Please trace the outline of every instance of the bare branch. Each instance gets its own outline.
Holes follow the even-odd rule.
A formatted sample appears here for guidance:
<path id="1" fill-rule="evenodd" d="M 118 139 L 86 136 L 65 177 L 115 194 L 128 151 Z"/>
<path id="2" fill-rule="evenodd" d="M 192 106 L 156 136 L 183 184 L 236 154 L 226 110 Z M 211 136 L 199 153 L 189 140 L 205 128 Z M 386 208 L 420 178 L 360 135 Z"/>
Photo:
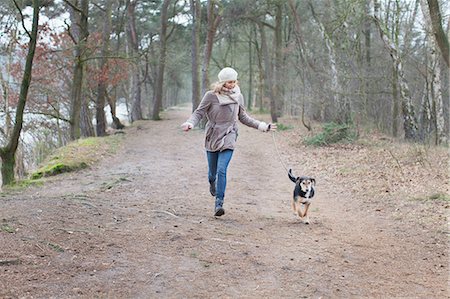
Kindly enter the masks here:
<path id="1" fill-rule="evenodd" d="M 106 10 L 102 7 L 96 3 L 95 2 L 91 2 L 93 5 L 103 12 L 106 12 Z"/>
<path id="2" fill-rule="evenodd" d="M 64 19 L 64 24 L 66 25 L 67 31 L 67 32 L 69 36 L 75 45 L 76 43 L 77 45 L 77 42 L 75 38 L 72 34 L 71 30 L 71 26 L 67 23 L 66 19 Z"/>
<path id="3" fill-rule="evenodd" d="M 21 20 L 22 26 L 25 31 L 31 40 L 31 35 L 29 31 L 26 29 L 24 21 L 24 17 L 21 10 L 16 1 L 17 0 L 13 0 L 14 4 L 16 7 L 21 17 Z"/>
<path id="4" fill-rule="evenodd" d="M 71 8 L 80 13 L 83 13 L 81 9 L 74 5 L 69 1 L 67 0 L 63 0 L 64 2 L 65 3 L 71 7 Z"/>
<path id="5" fill-rule="evenodd" d="M 119 56 L 91 56 L 93 57 L 88 57 L 85 59 L 81 60 L 81 62 L 85 62 L 90 60 L 103 59 L 103 58 L 110 59 L 115 59 L 130 60 L 137 59 L 141 56 L 133 56 L 129 57 Z"/>
<path id="6" fill-rule="evenodd" d="M 65 122 L 70 123 L 70 120 L 62 117 L 60 115 L 51 113 L 49 112 L 30 112 L 27 114 L 36 115 L 40 115 L 50 117 L 56 119 L 58 119 Z"/>

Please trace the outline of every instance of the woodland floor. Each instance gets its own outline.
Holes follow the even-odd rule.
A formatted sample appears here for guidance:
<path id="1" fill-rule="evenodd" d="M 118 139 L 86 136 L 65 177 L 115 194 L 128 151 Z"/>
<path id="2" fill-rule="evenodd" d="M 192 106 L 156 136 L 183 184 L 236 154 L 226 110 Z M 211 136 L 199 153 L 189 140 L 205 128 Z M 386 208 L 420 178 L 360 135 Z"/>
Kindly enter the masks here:
<path id="1" fill-rule="evenodd" d="M 295 125 L 295 129 L 277 132 L 274 136 L 241 125 L 237 148 L 229 168 L 225 206 L 226 214 L 219 218 L 213 217 L 214 200 L 209 193 L 206 175 L 207 168 L 203 144 L 203 131 L 197 129 L 187 133 L 180 130 L 180 124 L 189 116 L 190 107 L 167 110 L 160 122 L 145 121 L 125 130 L 123 146 L 116 155 L 106 157 L 90 169 L 46 179 L 44 186 L 0 193 L 0 298 L 399 298 L 449 298 L 449 227 L 447 221 L 449 209 L 449 150 L 402 144 L 377 135 L 363 136 L 357 144 L 322 147 L 306 147 L 300 142 L 307 133 L 296 120 L 281 119 L 281 123 Z M 294 185 L 288 178 L 282 163 L 292 167 L 295 175 L 311 175 L 317 179 L 316 194 L 310 212 L 311 224 L 303 224 L 291 210 L 290 203 Z"/>

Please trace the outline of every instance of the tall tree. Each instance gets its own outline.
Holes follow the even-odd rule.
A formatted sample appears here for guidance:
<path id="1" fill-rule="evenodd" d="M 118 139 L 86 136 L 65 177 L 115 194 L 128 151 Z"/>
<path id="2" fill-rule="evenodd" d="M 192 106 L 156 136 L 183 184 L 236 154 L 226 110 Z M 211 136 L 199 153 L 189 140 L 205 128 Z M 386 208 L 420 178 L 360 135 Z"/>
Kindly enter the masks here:
<path id="1" fill-rule="evenodd" d="M 31 32 L 24 28 L 29 38 L 28 49 L 23 76 L 20 88 L 20 91 L 15 118 L 13 130 L 6 146 L 0 148 L 0 156 L 2 160 L 1 170 L 2 178 L 2 185 L 9 185 L 15 182 L 14 172 L 15 162 L 15 157 L 19 142 L 19 140 L 23 125 L 23 116 L 28 94 L 29 87 L 31 82 L 33 61 L 35 53 L 38 35 L 38 26 L 40 6 L 38 0 L 32 0 L 33 13 L 32 26 Z M 20 13 L 20 9 L 15 0 L 14 2 Z M 23 15 L 21 13 L 22 22 L 24 22 Z"/>
<path id="2" fill-rule="evenodd" d="M 127 11 L 128 21 L 127 32 L 129 47 L 130 55 L 134 61 L 134 65 L 132 79 L 132 91 L 133 93 L 130 116 L 131 122 L 142 119 L 141 94 L 141 90 L 142 82 L 140 73 L 139 54 L 139 41 L 136 26 L 135 10 L 137 4 L 137 0 L 128 0 L 127 5 Z"/>
<path id="3" fill-rule="evenodd" d="M 273 93 L 274 95 L 274 112 L 278 117 L 282 115 L 282 111 L 284 106 L 283 99 L 284 78 L 283 77 L 283 55 L 284 51 L 283 44 L 283 36 L 282 38 L 283 30 L 283 19 L 284 1 L 277 1 L 275 4 L 275 19 L 274 34 L 275 48 L 274 71 Z"/>
<path id="4" fill-rule="evenodd" d="M 424 106 L 429 108 L 431 113 L 435 135 L 435 140 L 436 144 L 444 144 L 448 142 L 445 132 L 445 125 L 443 101 L 441 86 L 441 63 L 437 56 L 437 43 L 436 36 L 433 32 L 433 23 L 430 12 L 426 4 L 426 0 L 420 0 L 422 10 L 424 17 L 426 30 L 429 37 L 428 39 L 427 52 L 427 63 L 426 67 L 427 71 L 426 78 L 427 85 L 426 86 L 425 99 L 428 104 Z"/>
<path id="5" fill-rule="evenodd" d="M 430 13 L 431 22 L 433 30 L 433 33 L 441 51 L 441 53 L 448 67 L 450 67 L 450 57 L 449 59 L 450 52 L 449 41 L 447 36 L 443 28 L 442 23 L 442 18 L 439 6 L 438 0 L 427 0 Z"/>
<path id="6" fill-rule="evenodd" d="M 372 23 L 370 18 L 371 0 L 365 0 L 363 4 L 364 6 L 364 27 L 363 31 L 364 37 L 364 49 L 365 51 L 363 67 L 364 69 L 364 79 L 365 83 L 363 84 L 364 92 L 361 94 L 364 98 L 364 103 L 363 107 L 364 111 L 364 115 L 366 118 L 369 114 L 369 102 L 372 102 L 373 100 L 370 95 L 370 87 L 371 87 L 369 78 L 372 71 Z M 394 131 L 397 131 L 396 126 L 396 121 L 395 123 L 395 127 Z"/>
<path id="7" fill-rule="evenodd" d="M 248 74 L 249 78 L 248 83 L 247 108 L 250 112 L 254 104 L 253 101 L 253 79 L 254 75 L 253 66 L 253 47 L 254 49 L 253 42 L 254 44 L 253 38 L 254 34 L 253 33 L 255 26 L 256 25 L 252 24 L 249 31 L 250 31 L 248 35 L 248 60 L 249 70 Z"/>
<path id="8" fill-rule="evenodd" d="M 192 43 L 191 47 L 192 51 L 191 53 L 192 65 L 192 112 L 196 109 L 200 102 L 201 98 L 200 91 L 201 93 L 200 70 L 200 44 L 201 22 L 201 4 L 200 0 L 190 0 L 190 7 L 192 18 Z"/>
<path id="9" fill-rule="evenodd" d="M 104 109 L 106 103 L 107 93 L 107 78 L 103 78 L 103 76 L 99 76 L 101 77 L 98 82 L 97 90 L 96 113 L 96 130 L 97 136 L 106 136 L 106 119 Z M 100 70 L 101 74 L 108 74 L 107 66 L 108 59 L 107 57 L 109 54 L 110 36 L 111 32 L 111 26 L 112 0 L 106 0 L 106 5 L 104 15 L 105 15 L 103 27 L 102 38 L 102 46 L 100 62 Z"/>
<path id="10" fill-rule="evenodd" d="M 342 124 L 351 122 L 351 113 L 350 104 L 347 97 L 343 96 L 342 87 L 340 81 L 338 70 L 337 56 L 336 51 L 336 46 L 331 36 L 327 31 L 325 27 L 321 21 L 316 14 L 312 4 L 310 1 L 309 5 L 314 18 L 324 42 L 328 53 L 328 60 L 330 68 L 331 92 L 334 105 L 337 109 L 335 118 L 336 122 Z"/>
<path id="11" fill-rule="evenodd" d="M 69 32 L 75 44 L 74 55 L 74 64 L 73 77 L 71 89 L 71 99 L 70 122 L 70 136 L 72 140 L 79 139 L 81 136 L 81 114 L 86 115 L 86 104 L 84 107 L 85 111 L 82 111 L 83 103 L 86 101 L 83 96 L 83 77 L 87 52 L 87 40 L 89 35 L 88 26 L 88 14 L 89 0 L 76 0 L 72 2 L 65 0 L 65 3 L 69 5 L 71 14 L 71 19 L 74 21 L 72 27 Z"/>
<path id="12" fill-rule="evenodd" d="M 207 31 L 204 50 L 202 69 L 202 94 L 204 94 L 209 87 L 209 81 L 208 77 L 209 73 L 209 66 L 211 58 L 213 48 L 214 38 L 216 34 L 217 29 L 222 19 L 222 16 L 218 9 L 216 5 L 215 0 L 207 0 Z"/>
<path id="13" fill-rule="evenodd" d="M 397 138 L 399 133 L 398 121 L 401 117 L 400 113 L 399 94 L 398 90 L 399 72 L 399 66 L 400 60 L 395 60 L 392 66 L 392 107 L 393 105 L 392 114 L 392 135 Z M 393 25 L 391 36 L 392 36 L 393 47 L 396 49 L 400 48 L 399 42 L 400 30 L 400 12 L 401 8 L 397 0 L 394 5 L 395 5 L 395 9 L 391 17 Z"/>
<path id="14" fill-rule="evenodd" d="M 3 92 L 2 94 L 4 101 L 4 106 L 2 107 L 5 114 L 5 118 L 4 129 L 0 131 L 0 132 L 4 132 L 5 137 L 9 137 L 12 129 L 12 109 L 10 109 L 10 100 L 9 100 L 11 92 L 9 87 L 7 78 L 4 77 L 3 72 L 0 72 L 0 79 Z M 6 63 L 5 74 L 10 74 L 12 69 L 13 61 L 13 48 L 15 47 L 15 43 L 17 39 L 18 27 L 14 26 L 15 27 L 10 29 L 11 39 L 6 47 L 8 53 L 10 53 Z"/>
<path id="15" fill-rule="evenodd" d="M 115 41 L 116 43 L 114 51 L 115 55 L 119 56 L 120 54 L 122 43 L 123 38 L 122 38 L 125 26 L 126 21 L 127 9 L 124 4 L 125 0 L 119 0 L 116 6 L 116 19 L 119 20 L 115 22 L 114 31 Z M 122 129 L 125 127 L 117 116 L 116 113 L 116 101 L 118 97 L 118 91 L 119 89 L 117 85 L 114 85 L 111 92 L 107 96 L 108 102 L 110 106 L 112 121 L 113 121 L 112 126 L 116 129 Z M 129 82 L 128 79 L 122 86 Z"/>
<path id="16" fill-rule="evenodd" d="M 170 4 L 171 0 L 164 0 L 162 5 L 161 12 L 161 17 L 160 40 L 160 48 L 158 70 L 157 79 L 156 83 L 155 100 L 153 108 L 152 119 L 155 120 L 160 120 L 160 112 L 162 105 L 163 92 L 164 78 L 164 74 L 166 65 L 167 43 L 167 38 L 168 16 L 168 8 Z"/>
<path id="17" fill-rule="evenodd" d="M 294 2 L 294 0 L 289 0 L 288 4 L 290 9 L 293 22 L 293 29 L 294 39 L 296 47 L 300 62 L 298 68 L 302 69 L 302 72 L 300 73 L 301 81 L 305 86 L 306 80 L 310 80 L 310 74 L 309 70 L 314 70 L 314 67 L 310 59 L 306 55 L 306 47 L 301 29 L 301 24 L 300 17 L 298 13 L 297 6 Z M 302 108 L 301 116 L 302 124 L 310 131 L 312 127 L 305 122 L 305 99 L 302 98 L 301 102 Z"/>
<path id="18" fill-rule="evenodd" d="M 404 134 L 405 132 L 405 139 L 412 141 L 416 141 L 418 138 L 418 125 L 409 87 L 404 74 L 403 63 L 396 47 L 389 37 L 380 21 L 380 17 L 379 4 L 377 0 L 375 0 L 375 6 L 373 18 L 378 29 L 381 38 L 392 59 L 392 61 L 398 73 L 398 83 L 401 100 Z"/>
<path id="19" fill-rule="evenodd" d="M 278 122 L 278 115 L 276 112 L 276 100 L 274 96 L 274 84 L 273 65 L 272 60 L 270 56 L 268 43 L 265 28 L 266 24 L 263 21 L 259 20 L 257 24 L 258 24 L 259 31 L 261 42 L 261 53 L 264 64 L 263 70 L 264 74 L 264 80 L 265 95 L 269 98 L 270 104 L 270 109 L 271 119 L 274 123 Z"/>

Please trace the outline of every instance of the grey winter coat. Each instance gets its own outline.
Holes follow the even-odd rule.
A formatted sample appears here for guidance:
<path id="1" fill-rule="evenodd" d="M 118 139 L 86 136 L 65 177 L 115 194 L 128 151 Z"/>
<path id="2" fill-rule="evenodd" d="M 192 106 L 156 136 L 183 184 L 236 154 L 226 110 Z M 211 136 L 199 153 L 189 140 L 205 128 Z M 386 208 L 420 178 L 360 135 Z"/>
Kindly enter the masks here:
<path id="1" fill-rule="evenodd" d="M 198 107 L 187 121 L 195 127 L 205 115 L 208 119 L 205 130 L 205 149 L 212 152 L 221 151 L 228 149 L 234 150 L 238 134 L 237 120 L 250 127 L 258 129 L 262 131 L 267 131 L 268 125 L 264 122 L 254 119 L 248 115 L 244 107 L 244 99 L 238 88 L 235 88 L 234 92 L 230 94 L 219 94 L 212 91 L 206 92 Z"/>

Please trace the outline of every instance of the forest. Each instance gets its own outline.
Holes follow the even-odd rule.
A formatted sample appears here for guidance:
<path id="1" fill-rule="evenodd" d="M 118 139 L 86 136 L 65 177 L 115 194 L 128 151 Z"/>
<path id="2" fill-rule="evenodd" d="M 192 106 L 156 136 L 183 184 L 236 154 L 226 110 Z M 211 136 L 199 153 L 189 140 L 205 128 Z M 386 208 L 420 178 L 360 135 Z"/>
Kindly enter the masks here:
<path id="1" fill-rule="evenodd" d="M 7 186 L 24 177 L 54 149 L 78 139 L 93 136 L 106 136 L 111 129 L 121 129 L 138 120 L 161 120 L 161 112 L 170 107 L 186 103 L 196 107 L 221 68 L 231 66 L 239 72 L 239 83 L 249 111 L 269 114 L 273 123 L 286 116 L 298 119 L 309 130 L 312 123 L 330 124 L 385 134 L 399 140 L 436 146 L 448 146 L 449 132 L 449 61 L 450 3 L 440 0 L 230 0 L 226 1 L 210 0 L 8 0 L 0 2 L 0 148 L 2 183 Z"/>

